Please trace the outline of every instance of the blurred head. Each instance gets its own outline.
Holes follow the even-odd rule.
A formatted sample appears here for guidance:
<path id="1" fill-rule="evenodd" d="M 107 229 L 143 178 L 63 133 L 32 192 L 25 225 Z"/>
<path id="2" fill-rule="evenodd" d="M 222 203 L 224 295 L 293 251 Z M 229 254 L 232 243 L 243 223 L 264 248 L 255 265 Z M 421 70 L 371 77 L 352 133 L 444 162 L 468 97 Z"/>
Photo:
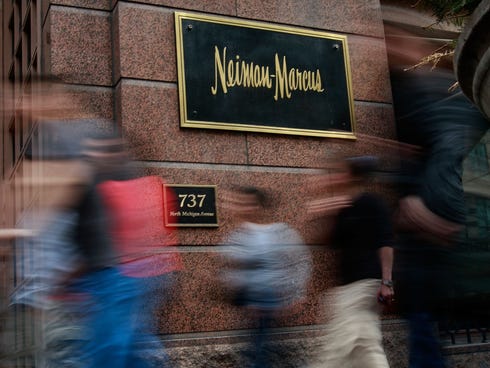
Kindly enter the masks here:
<path id="1" fill-rule="evenodd" d="M 22 114 L 29 114 L 35 120 L 56 120 L 71 119 L 82 116 L 82 111 L 80 97 L 76 91 L 57 77 L 49 75 L 42 75 L 33 80 L 28 88 L 26 88 L 27 93 L 24 94 L 20 108 Z"/>
<path id="2" fill-rule="evenodd" d="M 370 179 L 378 168 L 379 162 L 378 158 L 374 156 L 359 156 L 355 157 L 352 157 L 345 159 L 346 166 L 351 177 L 356 181 L 364 182 Z"/>
<path id="3" fill-rule="evenodd" d="M 84 139 L 82 142 L 82 155 L 85 161 L 90 164 L 94 171 L 96 181 L 105 180 L 128 180 L 133 178 L 136 174 L 137 170 L 131 166 L 132 157 L 130 148 L 126 140 L 120 133 L 118 128 L 113 125 L 110 129 L 98 130 Z"/>
<path id="4" fill-rule="evenodd" d="M 128 158 L 128 151 L 125 142 L 123 138 L 114 134 L 108 134 L 95 137 L 86 138 L 82 143 L 82 154 L 87 161 L 100 168 L 109 167 L 124 163 Z"/>
<path id="5" fill-rule="evenodd" d="M 81 152 L 81 142 L 91 130 L 91 126 L 80 123 L 53 121 L 46 121 L 39 124 L 37 128 L 37 133 L 39 137 L 39 143 L 30 142 L 27 148 L 23 164 L 31 175 L 30 177 L 24 176 L 22 185 L 31 186 L 35 188 L 40 188 L 41 192 L 40 198 L 41 206 L 47 209 L 70 207 L 77 202 L 85 187 L 91 181 L 92 171 L 89 164 L 82 159 Z"/>
<path id="6" fill-rule="evenodd" d="M 432 34 L 430 30 L 426 30 L 425 27 L 414 28 L 406 25 L 387 22 L 384 27 L 385 31 L 385 37 L 388 60 L 391 69 L 415 68 L 416 65 L 420 66 L 426 64 L 431 66 L 435 65 L 439 68 L 444 68 L 452 70 L 452 46 L 452 36 L 456 37 L 457 33 L 445 32 L 436 32 Z"/>
<path id="7" fill-rule="evenodd" d="M 235 187 L 230 195 L 228 199 L 228 206 L 239 219 L 243 221 L 248 221 L 252 222 L 257 221 L 261 218 L 264 212 L 269 206 L 269 198 L 266 192 L 258 188 L 250 186 L 244 186 L 242 187 Z"/>
<path id="8" fill-rule="evenodd" d="M 347 189 L 353 186 L 366 183 L 373 175 L 377 169 L 378 165 L 378 158 L 374 156 L 357 156 L 355 157 L 350 157 L 338 160 L 327 165 L 326 168 L 328 172 L 325 176 L 325 185 L 332 189 L 338 188 L 341 189 Z"/>

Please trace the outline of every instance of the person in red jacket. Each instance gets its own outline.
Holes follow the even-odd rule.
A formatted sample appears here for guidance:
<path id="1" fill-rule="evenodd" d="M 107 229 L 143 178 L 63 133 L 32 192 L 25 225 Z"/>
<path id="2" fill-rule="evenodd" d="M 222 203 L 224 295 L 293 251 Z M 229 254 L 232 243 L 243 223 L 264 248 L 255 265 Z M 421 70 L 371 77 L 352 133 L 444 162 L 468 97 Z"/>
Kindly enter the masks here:
<path id="1" fill-rule="evenodd" d="M 104 156 L 103 163 L 105 172 L 109 172 L 114 168 L 120 175 L 112 175 L 116 180 L 102 180 L 97 187 L 109 215 L 109 230 L 119 256 L 119 267 L 124 275 L 139 282 L 141 293 L 134 322 L 137 327 L 140 348 L 134 353 L 145 358 L 151 366 L 162 366 L 161 359 L 165 361 L 164 366 L 168 366 L 168 358 L 164 352 L 161 340 L 157 335 L 159 331 L 157 314 L 167 300 L 175 280 L 175 274 L 183 268 L 181 256 L 176 249 L 177 239 L 175 229 L 164 225 L 164 199 L 168 208 L 177 204 L 174 193 L 168 187 L 164 187 L 164 180 L 157 176 L 137 176 L 129 166 L 125 168 L 124 162 L 129 163 L 124 141 L 120 138 L 90 141 L 85 145 L 91 148 L 85 153 L 91 156 Z"/>

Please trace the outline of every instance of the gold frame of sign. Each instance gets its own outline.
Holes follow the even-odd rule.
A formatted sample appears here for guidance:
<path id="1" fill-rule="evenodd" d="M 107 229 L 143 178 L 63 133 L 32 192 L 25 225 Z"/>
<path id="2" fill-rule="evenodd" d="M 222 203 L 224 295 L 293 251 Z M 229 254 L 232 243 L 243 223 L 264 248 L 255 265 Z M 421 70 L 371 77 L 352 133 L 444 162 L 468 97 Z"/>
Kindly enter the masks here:
<path id="1" fill-rule="evenodd" d="M 179 102 L 180 120 L 180 126 L 184 128 L 197 128 L 256 132 L 319 137 L 339 138 L 355 140 L 356 123 L 355 119 L 349 54 L 347 43 L 347 36 L 307 29 L 298 27 L 286 26 L 256 21 L 242 20 L 230 17 L 205 15 L 187 12 L 174 12 L 175 22 Z M 344 115 L 350 118 L 349 122 L 343 124 L 349 127 L 345 129 L 334 128 L 316 129 L 297 127 L 277 126 L 278 122 L 273 125 L 227 121 L 227 122 L 196 119 L 191 118 L 187 107 L 186 84 L 186 73 L 184 59 L 184 32 L 191 30 L 190 26 L 184 27 L 184 20 L 207 22 L 215 24 L 276 32 L 325 40 L 341 43 L 342 47 L 335 47 L 342 50 L 343 66 L 345 73 L 345 85 L 341 86 L 346 90 L 346 95 L 342 102 L 349 108 L 343 110 Z M 298 75 L 307 75 L 298 71 Z"/>

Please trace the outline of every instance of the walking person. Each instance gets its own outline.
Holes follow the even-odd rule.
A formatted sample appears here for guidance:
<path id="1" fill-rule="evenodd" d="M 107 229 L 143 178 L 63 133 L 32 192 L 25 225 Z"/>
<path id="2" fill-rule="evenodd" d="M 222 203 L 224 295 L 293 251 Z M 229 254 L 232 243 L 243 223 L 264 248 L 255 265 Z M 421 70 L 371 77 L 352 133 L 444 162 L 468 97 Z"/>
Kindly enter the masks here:
<path id="1" fill-rule="evenodd" d="M 82 108 L 79 94 L 70 89 L 55 77 L 43 75 L 31 80 L 31 94 L 25 96 L 17 113 L 36 122 L 36 133 L 41 143 L 35 144 L 34 139 L 27 144 L 24 164 L 33 177 L 26 177 L 18 185 L 27 186 L 38 193 L 36 204 L 23 214 L 22 225 L 31 231 L 31 236 L 18 246 L 20 257 L 16 257 L 17 267 L 22 282 L 12 295 L 11 305 L 20 304 L 33 308 L 33 323 L 41 328 L 36 338 L 40 352 L 36 358 L 36 366 L 45 367 L 69 366 L 82 368 L 86 366 L 81 357 L 82 347 L 88 343 L 84 322 L 85 312 L 79 305 L 90 297 L 82 291 L 68 288 L 66 283 L 85 260 L 75 237 L 80 225 L 78 207 L 92 178 L 92 169 L 81 157 L 81 141 L 99 125 L 99 121 Z"/>
<path id="2" fill-rule="evenodd" d="M 393 254 L 393 235 L 389 209 L 382 198 L 378 195 L 364 191 L 364 185 L 376 167 L 377 160 L 373 157 L 365 156 L 342 160 L 329 168 L 331 172 L 322 176 L 318 182 L 319 189 L 327 190 L 335 195 L 310 201 L 309 214 L 326 216 L 331 223 L 328 236 L 329 242 L 338 253 L 340 285 L 333 290 L 328 307 L 332 314 L 327 326 L 327 333 L 316 362 L 311 366 L 316 367 L 388 368 L 389 366 L 382 344 L 382 336 L 380 328 L 379 315 L 384 305 L 390 304 L 394 297 L 392 276 Z"/>
<path id="3" fill-rule="evenodd" d="M 126 177 L 120 176 L 100 183 L 98 189 L 109 214 L 109 227 L 112 239 L 120 255 L 119 263 L 123 274 L 139 283 L 139 290 L 137 311 L 134 315 L 134 322 L 137 334 L 136 338 L 138 347 L 134 353 L 145 360 L 150 367 L 170 367 L 170 361 L 159 335 L 160 330 L 158 315 L 170 298 L 178 274 L 183 268 L 183 263 L 180 255 L 176 249 L 177 239 L 175 228 L 165 226 L 163 206 L 165 200 L 167 208 L 175 208 L 177 200 L 172 190 L 168 187 L 164 187 L 164 180 L 157 176 Z M 124 152 L 115 148 L 111 151 L 120 153 L 113 157 L 114 165 L 120 168 L 122 162 L 128 161 Z M 100 148 L 92 147 L 92 154 L 102 154 L 101 150 L 107 150 L 115 144 L 123 144 L 122 139 L 113 143 L 105 142 Z"/>
<path id="4" fill-rule="evenodd" d="M 64 286 L 68 289 L 83 293 L 88 296 L 88 300 L 79 306 L 85 310 L 86 317 L 84 321 L 85 343 L 81 350 L 81 356 L 83 367 L 100 368 L 109 366 L 143 368 L 149 367 L 146 361 L 135 354 L 137 339 L 137 332 L 132 319 L 136 310 L 139 285 L 135 280 L 124 275 L 119 264 L 119 252 L 112 239 L 109 228 L 109 215 L 98 186 L 115 175 L 105 163 L 104 156 L 98 157 L 89 154 L 91 138 L 83 140 L 84 157 L 93 170 L 93 179 L 86 187 L 82 198 L 75 207 L 78 218 L 74 238 L 81 256 L 80 264 L 64 282 Z"/>
<path id="5" fill-rule="evenodd" d="M 251 367 L 258 368 L 272 367 L 274 362 L 267 346 L 270 342 L 270 329 L 278 316 L 303 297 L 310 270 L 310 255 L 297 231 L 284 222 L 272 222 L 268 214 L 270 198 L 263 190 L 253 187 L 238 187 L 232 194 L 230 204 L 234 213 L 240 221 L 240 225 L 232 233 L 225 242 L 231 247 L 226 254 L 228 260 L 231 264 L 224 277 L 226 283 L 230 284 L 235 296 L 234 304 L 245 309 L 247 315 L 255 321 L 254 346 L 251 359 L 245 358 L 250 361 Z"/>
<path id="6" fill-rule="evenodd" d="M 472 103 L 454 86 L 456 81 L 449 61 L 442 60 L 435 69 L 426 65 L 414 68 L 424 57 L 433 53 L 436 46 L 426 39 L 414 35 L 401 28 L 389 27 L 387 34 L 387 48 L 390 64 L 394 109 L 399 141 L 418 147 L 417 155 L 401 156 L 400 197 L 396 220 L 398 244 L 396 255 L 397 259 L 397 286 L 400 296 L 398 300 L 399 311 L 407 319 L 409 327 L 409 368 L 442 368 L 446 367 L 436 326 L 442 316 L 441 311 L 453 293 L 452 278 L 458 273 L 465 274 L 454 265 L 459 263 L 464 268 L 461 260 L 454 262 L 466 221 L 466 208 L 463 184 L 463 161 L 488 130 L 489 123 Z"/>

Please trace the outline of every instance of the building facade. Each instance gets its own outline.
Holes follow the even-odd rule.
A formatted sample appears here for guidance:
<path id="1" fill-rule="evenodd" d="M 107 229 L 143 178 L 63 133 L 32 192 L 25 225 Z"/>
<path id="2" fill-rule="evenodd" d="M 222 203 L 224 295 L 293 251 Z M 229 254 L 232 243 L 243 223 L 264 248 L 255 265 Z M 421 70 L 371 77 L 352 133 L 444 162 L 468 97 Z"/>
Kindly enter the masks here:
<path id="1" fill-rule="evenodd" d="M 204 355 L 225 357 L 252 326 L 246 316 L 224 303 L 215 276 L 223 266 L 219 245 L 234 226 L 227 208 L 222 205 L 225 190 L 235 184 L 256 185 L 271 190 L 277 204 L 273 219 L 286 222 L 297 228 L 310 248 L 314 263 L 314 272 L 306 300 L 292 317 L 284 320 L 278 330 L 285 340 L 296 341 L 305 352 L 319 334 L 327 316 L 322 306 L 323 291 L 335 284 L 331 254 L 316 243 L 319 224 L 309 220 L 305 210 L 308 196 L 304 189 L 309 178 L 322 168 L 324 160 L 342 155 L 371 154 L 386 154 L 386 142 L 396 139 L 381 6 L 378 0 L 346 1 L 323 0 L 301 1 L 212 0 L 206 1 L 162 0 L 14 0 L 2 2 L 2 56 L 3 96 L 10 96 L 2 101 L 2 147 L 1 228 L 15 228 L 22 220 L 22 214 L 38 206 L 40 188 L 21 186 L 25 179 L 37 176 L 25 163 L 27 146 L 39 147 L 35 121 L 16 116 L 15 107 L 29 90 L 31 80 L 41 73 L 57 75 L 81 92 L 88 107 L 99 117 L 116 121 L 134 151 L 137 165 L 149 174 L 161 176 L 169 184 L 216 186 L 217 227 L 179 227 L 179 250 L 183 256 L 185 269 L 178 277 L 178 287 L 168 302 L 158 323 L 177 362 L 191 361 L 197 366 Z M 283 27 L 293 30 L 323 32 L 344 37 L 347 43 L 352 115 L 355 128 L 351 138 L 298 134 L 282 134 L 240 129 L 199 129 L 180 126 L 182 115 L 179 86 L 179 50 L 176 42 L 175 11 Z M 21 309 L 4 313 L 0 328 L 14 335 L 4 334 L 13 346 L 18 367 L 30 367 L 37 358 L 36 347 L 42 337 L 33 322 L 33 317 Z M 22 270 L 15 267 L 15 257 L 22 256 L 22 240 L 1 240 L 2 308 L 7 309 L 9 293 L 22 282 Z M 403 322 L 396 318 L 385 318 L 384 325 L 388 356 L 395 366 L 405 367 L 406 353 Z"/>

